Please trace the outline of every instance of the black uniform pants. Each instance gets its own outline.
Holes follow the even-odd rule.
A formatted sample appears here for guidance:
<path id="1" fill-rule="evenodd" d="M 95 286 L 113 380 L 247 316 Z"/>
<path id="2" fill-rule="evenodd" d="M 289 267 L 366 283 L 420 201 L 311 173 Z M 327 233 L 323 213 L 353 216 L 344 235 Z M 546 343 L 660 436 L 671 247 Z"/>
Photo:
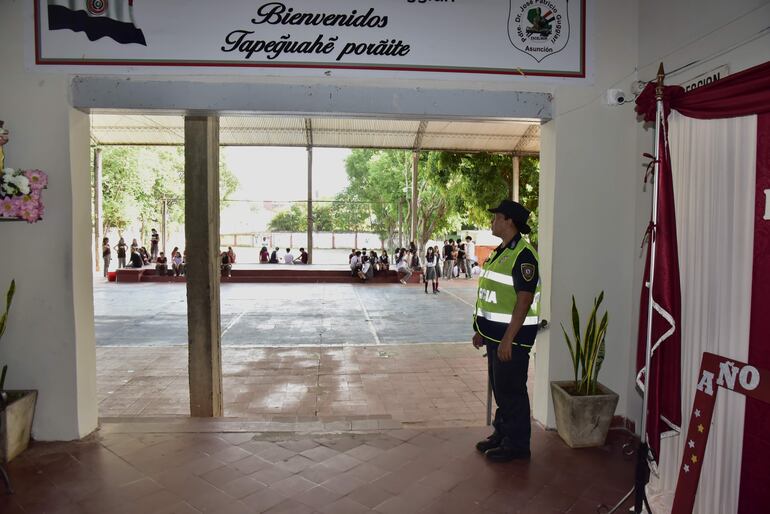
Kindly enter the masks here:
<path id="1" fill-rule="evenodd" d="M 529 349 L 513 344 L 511 361 L 501 362 L 497 355 L 498 343 L 485 339 L 487 352 L 489 377 L 497 407 L 493 422 L 494 430 L 503 437 L 502 445 L 507 448 L 519 450 L 529 450 L 531 433 L 530 408 L 527 386 L 529 359 Z"/>

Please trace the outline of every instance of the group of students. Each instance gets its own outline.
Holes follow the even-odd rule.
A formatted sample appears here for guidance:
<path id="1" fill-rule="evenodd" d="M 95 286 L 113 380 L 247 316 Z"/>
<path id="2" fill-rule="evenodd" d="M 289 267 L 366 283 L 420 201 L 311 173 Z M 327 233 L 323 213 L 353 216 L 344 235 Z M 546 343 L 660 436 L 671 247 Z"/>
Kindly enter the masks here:
<path id="1" fill-rule="evenodd" d="M 405 285 L 415 270 L 423 269 L 423 279 L 426 295 L 428 291 L 428 283 L 432 283 L 432 290 L 435 295 L 440 292 L 438 279 L 442 277 L 448 280 L 459 277 L 463 273 L 467 280 L 478 274 L 480 270 L 475 260 L 475 246 L 471 237 L 467 236 L 465 241 L 449 239 L 444 241 L 443 253 L 437 245 L 428 247 L 425 254 L 424 263 L 421 263 L 414 242 L 410 243 L 410 249 L 402 248 L 397 251 L 396 263 L 400 282 Z"/>
<path id="2" fill-rule="evenodd" d="M 117 255 L 118 268 L 141 268 L 152 263 L 156 263 L 156 269 L 161 270 L 166 274 L 168 267 L 168 259 L 163 252 L 159 252 L 159 235 L 156 229 L 151 229 L 151 249 L 148 251 L 145 246 L 140 246 L 135 237 L 129 246 L 122 236 L 113 248 L 107 236 L 102 239 L 103 274 L 107 278 L 112 258 L 113 249 Z M 183 274 L 185 258 L 176 247 L 171 255 L 173 269 L 175 274 Z"/>
<path id="3" fill-rule="evenodd" d="M 366 248 L 357 251 L 354 247 L 349 255 L 349 265 L 351 270 L 351 274 L 358 277 L 363 281 L 373 278 L 375 274 L 380 271 L 388 270 L 390 265 L 389 258 L 387 251 L 383 249 L 382 253 L 379 256 L 375 250 L 371 250 L 367 252 Z"/>
<path id="4" fill-rule="evenodd" d="M 405 285 L 415 270 L 423 270 L 423 278 L 426 294 L 428 282 L 432 282 L 433 294 L 439 293 L 438 280 L 442 276 L 449 280 L 464 274 L 468 280 L 480 271 L 475 260 L 475 246 L 471 237 L 467 236 L 464 241 L 450 239 L 444 241 L 443 253 L 438 246 L 428 247 L 423 262 L 419 256 L 415 243 L 411 242 L 408 248 L 397 248 L 393 254 L 399 281 Z M 352 275 L 359 277 L 363 282 L 372 278 L 376 272 L 390 269 L 390 259 L 386 250 L 379 255 L 373 250 L 367 251 L 364 247 L 361 251 L 353 249 L 349 255 L 349 263 Z"/>
<path id="5" fill-rule="evenodd" d="M 286 248 L 283 256 L 279 260 L 278 253 L 281 249 L 277 247 L 271 252 L 269 252 L 266 246 L 262 246 L 259 255 L 259 260 L 261 264 L 278 264 L 282 262 L 286 264 L 308 264 L 309 255 L 303 246 L 299 250 L 299 256 L 295 257 L 291 251 L 291 248 Z"/>

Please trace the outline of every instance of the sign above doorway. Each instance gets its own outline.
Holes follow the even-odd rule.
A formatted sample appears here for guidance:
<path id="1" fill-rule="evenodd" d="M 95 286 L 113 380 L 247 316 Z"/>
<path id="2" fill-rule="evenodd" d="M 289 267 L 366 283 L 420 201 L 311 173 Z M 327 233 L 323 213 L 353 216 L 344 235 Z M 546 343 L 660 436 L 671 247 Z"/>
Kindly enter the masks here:
<path id="1" fill-rule="evenodd" d="M 390 0 L 386 1 L 330 0 L 321 3 L 308 0 L 210 2 L 122 0 L 35 0 L 35 65 L 48 68 L 58 66 L 66 71 L 112 73 L 160 72 L 159 66 L 177 70 L 191 68 L 230 75 L 256 69 L 349 69 L 366 77 L 367 71 L 430 72 L 434 73 L 581 78 L 586 77 L 585 0 L 492 0 L 481 2 L 470 0 Z"/>

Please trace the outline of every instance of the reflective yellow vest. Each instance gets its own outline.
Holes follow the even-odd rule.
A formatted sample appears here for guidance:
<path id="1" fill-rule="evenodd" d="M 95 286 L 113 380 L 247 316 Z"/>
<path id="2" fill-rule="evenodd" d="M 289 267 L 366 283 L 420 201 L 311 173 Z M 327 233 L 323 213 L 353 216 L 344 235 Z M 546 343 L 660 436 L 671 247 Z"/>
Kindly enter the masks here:
<path id="1" fill-rule="evenodd" d="M 487 339 L 497 342 L 501 342 L 483 333 L 476 319 L 483 318 L 488 322 L 499 326 L 501 333 L 505 331 L 512 319 L 512 314 L 517 304 L 517 293 L 514 287 L 512 272 L 519 254 L 525 249 L 529 249 L 539 262 L 537 251 L 522 237 L 514 248 L 506 248 L 492 263 L 488 260 L 484 265 L 480 276 L 474 316 L 474 328 L 480 334 Z M 535 296 L 523 325 L 537 325 L 539 321 L 540 284 L 538 279 Z M 514 343 L 528 348 L 533 345 Z"/>

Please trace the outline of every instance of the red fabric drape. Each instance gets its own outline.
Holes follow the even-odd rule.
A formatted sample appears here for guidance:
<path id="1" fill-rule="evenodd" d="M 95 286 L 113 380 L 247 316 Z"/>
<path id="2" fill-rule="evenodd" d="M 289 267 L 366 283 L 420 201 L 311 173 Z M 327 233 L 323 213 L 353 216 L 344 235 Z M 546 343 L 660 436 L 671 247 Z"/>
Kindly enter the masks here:
<path id="1" fill-rule="evenodd" d="M 656 143 L 660 151 L 658 205 L 656 267 L 653 283 L 653 300 L 660 308 L 654 311 L 652 325 L 652 344 L 657 347 L 652 357 L 650 370 L 644 371 L 650 375 L 641 378 L 649 389 L 646 433 L 649 438 L 649 444 L 657 459 L 661 433 L 681 422 L 681 396 L 679 302 L 680 283 L 679 278 L 674 199 L 668 150 L 667 130 L 662 130 Z M 679 86 L 665 87 L 663 97 L 664 117 L 661 127 L 667 127 L 668 114 L 673 109 L 688 117 L 704 119 L 725 118 L 770 113 L 770 61 L 733 75 L 706 86 L 686 92 Z M 647 314 L 647 281 L 650 255 L 648 250 L 648 260 L 645 272 L 640 313 L 637 352 L 637 370 L 643 369 L 646 346 Z M 656 116 L 655 83 L 649 83 L 636 101 L 636 111 L 648 122 L 654 121 Z"/>
<path id="2" fill-rule="evenodd" d="M 664 88 L 664 105 L 666 119 L 672 108 L 688 117 L 703 119 L 729 118 L 770 112 L 770 61 L 727 77 L 708 85 L 685 92 L 681 86 L 668 86 Z M 636 101 L 636 111 L 643 116 L 645 121 L 654 121 L 656 108 L 655 83 L 650 82 Z"/>
<path id="3" fill-rule="evenodd" d="M 758 115 L 757 168 L 757 209 L 755 221 L 755 240 L 752 294 L 752 315 L 749 354 L 749 362 L 767 367 L 770 344 L 766 336 L 770 327 L 766 313 L 770 296 L 767 285 L 768 245 L 769 222 L 764 219 L 766 191 L 770 189 L 770 61 L 689 92 L 678 86 L 664 87 L 664 112 L 663 126 L 667 126 L 668 114 L 673 109 L 688 117 L 702 119 L 714 119 Z M 770 488 L 755 485 L 766 483 L 768 477 L 767 464 L 770 460 L 770 405 L 755 400 L 747 401 L 742 462 L 739 513 L 758 512 L 770 503 Z M 659 351 L 668 343 L 663 343 L 651 364 L 650 391 L 647 431 L 651 448 L 659 447 L 658 435 L 666 426 L 658 414 L 665 416 L 665 400 L 659 391 L 671 391 L 680 379 L 679 370 L 671 367 L 674 363 L 679 366 L 679 348 L 670 357 Z M 668 153 L 661 151 L 658 204 L 671 207 L 659 208 L 657 227 L 660 246 L 663 227 L 676 224 Z M 637 100 L 636 110 L 647 122 L 655 120 L 656 112 L 655 84 L 650 82 Z M 679 266 L 675 245 L 674 252 L 665 257 L 657 252 L 656 267 L 662 259 L 670 271 Z M 675 277 L 677 290 L 679 286 L 678 275 L 667 274 L 660 278 L 656 268 L 653 293 L 657 293 L 659 280 L 668 281 Z M 657 143 L 662 150 L 668 148 L 667 131 L 662 131 Z M 639 345 L 644 344 L 641 335 L 646 328 L 646 311 L 640 318 Z M 646 301 L 646 286 L 641 297 Z M 682 394 L 676 385 L 676 397 Z M 653 335 L 658 330 L 653 321 Z"/>
<path id="4" fill-rule="evenodd" d="M 750 333 L 748 361 L 758 367 L 770 368 L 770 355 L 768 339 L 770 332 L 770 318 L 767 314 L 770 306 L 770 226 L 770 220 L 765 220 L 768 198 L 766 191 L 770 191 L 770 112 L 757 117 L 757 130 L 756 199 L 754 225 L 754 241 Z M 738 514 L 748 514 L 760 511 L 770 505 L 770 490 L 767 486 L 770 479 L 770 405 L 757 399 L 747 398 L 746 405 Z"/>

